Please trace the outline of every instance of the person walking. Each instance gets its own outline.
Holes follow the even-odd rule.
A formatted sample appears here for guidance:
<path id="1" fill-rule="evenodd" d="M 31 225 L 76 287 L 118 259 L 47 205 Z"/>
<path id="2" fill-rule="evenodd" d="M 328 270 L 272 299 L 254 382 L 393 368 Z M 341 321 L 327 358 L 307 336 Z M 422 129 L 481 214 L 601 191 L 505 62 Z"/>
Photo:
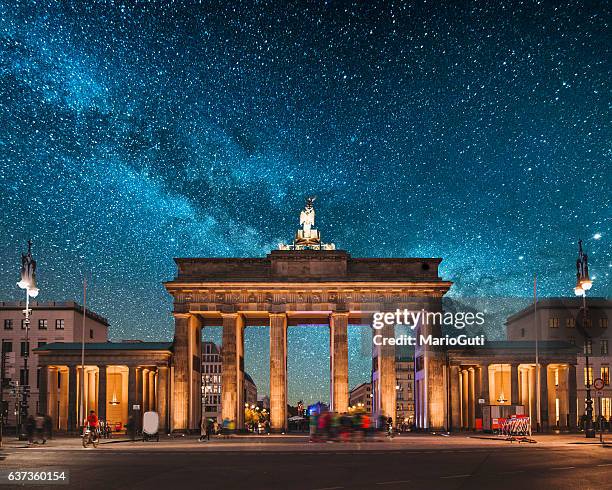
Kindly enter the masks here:
<path id="1" fill-rule="evenodd" d="M 42 445 L 46 443 L 46 440 L 44 432 L 44 424 L 45 420 L 43 415 L 41 413 L 37 413 L 35 419 L 36 439 L 36 443 L 39 443 L 39 441 L 42 441 Z"/>
<path id="2" fill-rule="evenodd" d="M 200 435 L 199 442 L 202 442 L 208 439 L 209 441 L 208 422 L 205 416 L 201 418 L 200 427 Z"/>

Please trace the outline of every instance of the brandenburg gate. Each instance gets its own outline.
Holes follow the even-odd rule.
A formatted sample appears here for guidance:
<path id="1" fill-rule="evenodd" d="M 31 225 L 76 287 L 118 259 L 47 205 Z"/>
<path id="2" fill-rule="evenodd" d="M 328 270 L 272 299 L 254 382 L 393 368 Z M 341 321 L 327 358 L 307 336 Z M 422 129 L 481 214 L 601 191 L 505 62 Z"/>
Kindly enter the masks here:
<path id="1" fill-rule="evenodd" d="M 222 417 L 236 422 L 236 427 L 242 427 L 244 415 L 244 328 L 250 326 L 269 325 L 270 351 L 270 419 L 272 431 L 283 431 L 287 424 L 287 327 L 303 325 L 328 325 L 330 330 L 331 411 L 348 412 L 349 393 L 348 374 L 348 328 L 349 324 L 370 325 L 373 312 L 426 307 L 430 311 L 441 310 L 441 299 L 452 284 L 438 277 L 439 258 L 353 258 L 347 251 L 336 250 L 334 245 L 321 243 L 319 232 L 314 227 L 313 199 L 309 199 L 300 217 L 300 227 L 292 244 L 282 244 L 264 258 L 177 258 L 177 276 L 164 285 L 174 300 L 175 333 L 172 358 L 171 425 L 173 430 L 197 429 L 201 416 L 201 386 L 200 365 L 201 329 L 210 326 L 222 326 Z M 377 356 L 379 380 L 376 397 L 378 413 L 395 418 L 396 384 L 394 346 L 383 346 Z M 417 350 L 424 380 L 443 379 L 444 355 L 434 350 L 423 352 Z M 424 407 L 423 412 L 435 417 L 445 402 L 444 383 L 423 382 L 431 409 Z M 442 426 L 444 421 L 431 420 L 430 426 Z M 392 337 L 394 333 L 382 330 L 382 334 Z"/>

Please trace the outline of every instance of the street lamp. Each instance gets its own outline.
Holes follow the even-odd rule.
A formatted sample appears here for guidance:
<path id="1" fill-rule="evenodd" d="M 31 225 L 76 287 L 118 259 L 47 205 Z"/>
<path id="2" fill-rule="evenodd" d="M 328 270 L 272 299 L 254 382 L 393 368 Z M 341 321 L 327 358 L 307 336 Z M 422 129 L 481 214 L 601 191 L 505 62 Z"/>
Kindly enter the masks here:
<path id="1" fill-rule="evenodd" d="M 36 262 L 33 258 L 31 251 L 32 241 L 28 239 L 28 250 L 26 254 L 22 254 L 22 264 L 20 274 L 20 280 L 17 284 L 18 287 L 26 291 L 26 303 L 24 312 L 25 345 L 25 349 L 23 353 L 24 361 L 24 377 L 21 389 L 22 400 L 19 412 L 20 435 L 22 431 L 24 418 L 27 417 L 29 409 L 28 405 L 29 387 L 29 368 L 28 364 L 29 352 L 29 332 L 30 318 L 29 297 L 36 298 L 39 292 L 36 280 Z"/>
<path id="2" fill-rule="evenodd" d="M 589 276 L 588 269 L 588 256 L 583 251 L 581 238 L 578 243 L 579 245 L 579 253 L 576 265 L 577 270 L 576 274 L 577 280 L 574 292 L 576 296 L 582 296 L 583 300 L 582 312 L 583 312 L 582 330 L 585 340 L 584 348 L 586 372 L 586 403 L 584 428 L 586 438 L 595 438 L 595 431 L 593 421 L 593 401 L 591 397 L 591 386 L 589 360 L 589 351 L 591 347 L 590 343 L 591 339 L 587 331 L 587 315 L 586 292 L 592 288 L 592 281 Z"/>

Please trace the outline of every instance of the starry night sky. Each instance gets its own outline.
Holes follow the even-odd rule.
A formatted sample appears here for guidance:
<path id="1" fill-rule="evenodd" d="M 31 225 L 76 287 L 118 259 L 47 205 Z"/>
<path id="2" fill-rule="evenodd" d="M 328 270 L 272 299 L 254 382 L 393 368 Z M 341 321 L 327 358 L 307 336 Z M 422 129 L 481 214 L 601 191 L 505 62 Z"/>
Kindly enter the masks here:
<path id="1" fill-rule="evenodd" d="M 486 2 L 201 2 L 96 2 L 22 1 L 0 3 L 0 282 L 4 301 L 22 298 L 17 286 L 20 253 L 32 237 L 42 300 L 81 300 L 83 272 L 90 277 L 91 308 L 110 319 L 112 338 L 160 339 L 172 337 L 171 303 L 160 282 L 174 277 L 173 256 L 262 256 L 294 235 L 305 195 L 317 195 L 317 225 L 325 239 L 356 256 L 443 256 L 441 274 L 454 282 L 453 296 L 530 296 L 534 271 L 538 273 L 542 295 L 571 295 L 578 237 L 584 238 L 595 282 L 592 294 L 610 297 L 612 268 L 611 225 L 612 166 L 610 5 L 605 2 Z M 289 330 L 289 401 L 328 399 L 328 338 L 325 329 L 313 327 Z M 268 389 L 267 338 L 265 328 L 248 329 L 246 366 L 264 394 Z M 367 379 L 370 365 L 358 329 L 351 328 L 351 385 Z M 219 338 L 215 328 L 204 335 Z"/>

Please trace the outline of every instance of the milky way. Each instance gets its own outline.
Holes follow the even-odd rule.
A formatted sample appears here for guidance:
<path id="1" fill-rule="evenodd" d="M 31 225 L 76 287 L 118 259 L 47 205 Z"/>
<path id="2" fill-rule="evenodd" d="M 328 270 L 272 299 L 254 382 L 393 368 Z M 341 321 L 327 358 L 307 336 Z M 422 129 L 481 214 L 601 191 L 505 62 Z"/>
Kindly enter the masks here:
<path id="1" fill-rule="evenodd" d="M 305 195 L 317 195 L 317 225 L 325 238 L 356 256 L 443 256 L 442 276 L 453 281 L 454 296 L 529 296 L 533 272 L 539 274 L 541 295 L 571 295 L 577 237 L 583 237 L 590 256 L 594 295 L 610 296 L 612 161 L 610 113 L 610 6 L 605 2 L 502 2 L 409 3 L 359 2 L 170 2 L 22 2 L 0 4 L 0 281 L 3 300 L 18 299 L 19 254 L 32 237 L 38 265 L 41 300 L 81 300 L 82 275 L 90 276 L 91 308 L 110 319 L 112 338 L 160 339 L 172 337 L 171 302 L 160 283 L 173 277 L 176 256 L 262 256 L 294 234 Z M 327 399 L 327 332 L 314 328 L 289 333 L 289 349 L 303 354 L 290 362 L 290 398 Z M 252 330 L 245 363 L 263 392 L 267 391 L 265 329 Z M 351 385 L 368 377 L 370 362 L 359 348 L 358 331 L 351 331 Z"/>

